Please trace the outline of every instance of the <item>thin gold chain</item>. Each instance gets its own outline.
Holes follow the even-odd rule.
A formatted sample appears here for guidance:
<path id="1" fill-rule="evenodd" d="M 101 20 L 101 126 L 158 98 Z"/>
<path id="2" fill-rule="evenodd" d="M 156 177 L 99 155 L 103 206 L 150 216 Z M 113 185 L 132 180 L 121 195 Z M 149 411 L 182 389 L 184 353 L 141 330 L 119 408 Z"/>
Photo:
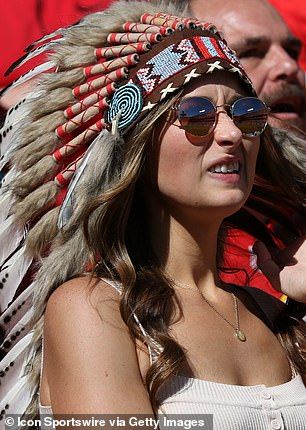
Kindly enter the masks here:
<path id="1" fill-rule="evenodd" d="M 175 285 L 182 288 L 192 290 L 198 290 L 205 301 L 224 321 L 232 327 L 235 331 L 236 336 L 239 340 L 244 341 L 246 340 L 245 334 L 240 330 L 240 323 L 239 316 L 238 301 L 236 296 L 232 293 L 230 293 L 233 299 L 234 305 L 236 324 L 236 326 L 230 322 L 227 318 L 218 311 L 215 307 L 205 296 L 202 292 L 200 292 L 198 288 L 195 288 L 190 286 L 186 284 L 183 284 L 174 280 L 174 279 L 170 278 L 174 285 Z"/>
<path id="2" fill-rule="evenodd" d="M 233 324 L 223 315 L 209 302 L 205 296 L 201 293 L 203 298 L 210 307 L 225 321 L 235 330 L 240 330 L 239 323 L 238 304 L 236 296 L 232 293 L 231 294 L 232 297 L 234 302 L 235 315 L 236 321 L 236 326 Z"/>

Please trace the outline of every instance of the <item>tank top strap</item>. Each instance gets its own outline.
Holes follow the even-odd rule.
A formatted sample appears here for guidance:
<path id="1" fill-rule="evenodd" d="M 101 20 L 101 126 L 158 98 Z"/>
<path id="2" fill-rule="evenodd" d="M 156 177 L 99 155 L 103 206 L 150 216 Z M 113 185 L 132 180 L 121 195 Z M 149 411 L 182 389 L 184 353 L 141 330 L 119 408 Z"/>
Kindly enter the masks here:
<path id="1" fill-rule="evenodd" d="M 291 379 L 294 379 L 298 374 L 298 373 L 291 359 L 289 358 L 291 357 L 288 357 L 288 361 L 291 369 Z"/>
<path id="2" fill-rule="evenodd" d="M 39 383 L 38 390 L 38 396 L 40 402 L 40 389 L 42 382 L 43 363 L 44 353 L 44 338 L 42 333 L 41 344 L 41 354 L 40 371 Z"/>
<path id="3" fill-rule="evenodd" d="M 144 337 L 144 339 L 148 339 L 145 342 L 147 346 L 149 354 L 150 360 L 150 364 L 152 365 L 156 360 L 163 349 L 158 343 L 158 342 L 153 339 L 145 330 L 143 326 L 139 320 L 135 312 L 132 312 L 133 317 L 140 330 Z M 114 288 L 120 294 L 122 294 L 122 285 L 119 281 L 109 280 L 111 279 L 101 277 L 100 279 L 102 280 Z M 153 348 L 150 346 L 153 345 Z"/>

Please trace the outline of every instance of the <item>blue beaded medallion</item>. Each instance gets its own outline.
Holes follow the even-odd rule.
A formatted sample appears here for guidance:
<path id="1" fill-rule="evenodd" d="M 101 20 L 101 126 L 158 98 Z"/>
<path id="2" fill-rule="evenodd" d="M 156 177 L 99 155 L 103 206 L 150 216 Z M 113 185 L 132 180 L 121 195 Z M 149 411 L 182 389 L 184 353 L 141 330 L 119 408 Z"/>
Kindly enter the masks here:
<path id="1" fill-rule="evenodd" d="M 138 86 L 133 83 L 129 83 L 120 87 L 115 93 L 111 101 L 107 116 L 107 120 L 110 124 L 120 112 L 120 117 L 118 123 L 118 130 L 123 129 L 129 125 L 135 120 L 142 110 L 143 106 L 143 101 L 142 90 Z"/>

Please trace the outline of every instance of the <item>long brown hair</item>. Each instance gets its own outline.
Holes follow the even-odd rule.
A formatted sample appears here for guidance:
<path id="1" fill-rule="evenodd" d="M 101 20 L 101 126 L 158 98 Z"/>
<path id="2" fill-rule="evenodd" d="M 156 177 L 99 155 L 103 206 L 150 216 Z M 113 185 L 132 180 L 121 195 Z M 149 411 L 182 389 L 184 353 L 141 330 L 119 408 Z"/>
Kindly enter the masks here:
<path id="1" fill-rule="evenodd" d="M 131 335 L 146 343 L 157 352 L 157 358 L 146 373 L 146 384 L 154 411 L 158 408 L 157 395 L 159 388 L 170 376 L 178 373 L 186 362 L 185 350 L 169 335 L 169 325 L 182 314 L 176 314 L 177 309 L 181 310 L 172 285 L 163 270 L 150 242 L 148 222 L 149 214 L 145 204 L 144 189 L 140 184 L 139 179 L 146 165 L 148 153 L 148 146 L 152 140 L 152 131 L 157 120 L 174 102 L 178 96 L 158 108 L 139 124 L 137 128 L 125 142 L 120 176 L 113 186 L 93 200 L 84 215 L 85 236 L 93 258 L 100 257 L 100 263 L 95 267 L 94 274 L 98 277 L 110 277 L 121 282 L 123 293 L 120 300 L 120 310 L 122 318 L 129 328 Z M 278 147 L 272 131 L 268 126 L 260 150 L 256 184 L 253 189 L 268 197 L 269 188 L 261 186 L 260 178 L 266 182 L 275 183 L 274 191 L 282 188 L 291 189 L 291 193 L 285 191 L 277 194 L 277 204 L 289 203 L 299 210 L 302 206 L 302 197 L 301 186 L 297 186 L 289 172 L 284 175 L 278 173 L 289 166 L 291 162 L 285 159 Z M 279 330 L 284 346 L 297 369 L 302 373 L 306 371 L 305 336 L 305 325 L 295 306 L 290 306 L 279 322 Z M 222 245 L 225 234 L 225 222 L 219 232 L 218 263 L 221 271 L 222 261 Z M 133 311 L 149 336 L 145 337 L 132 315 Z M 93 223 L 90 217 L 96 213 Z M 240 219 L 246 215 L 241 211 Z M 264 177 L 261 172 L 268 172 Z"/>

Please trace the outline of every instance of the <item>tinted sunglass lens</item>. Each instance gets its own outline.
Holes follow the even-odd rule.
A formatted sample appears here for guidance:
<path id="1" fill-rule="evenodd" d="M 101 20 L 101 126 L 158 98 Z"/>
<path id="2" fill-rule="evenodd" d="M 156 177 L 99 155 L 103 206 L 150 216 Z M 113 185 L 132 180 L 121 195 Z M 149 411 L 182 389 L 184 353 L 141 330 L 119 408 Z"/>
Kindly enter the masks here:
<path id="1" fill-rule="evenodd" d="M 267 122 L 268 114 L 268 110 L 265 104 L 260 99 L 251 97 L 246 97 L 238 100 L 233 104 L 232 108 L 232 112 L 233 120 L 235 124 L 242 132 L 246 136 L 254 137 L 260 135 L 264 130 L 266 126 Z"/>
<path id="2" fill-rule="evenodd" d="M 209 134 L 213 128 L 215 123 L 215 119 L 216 115 L 214 106 L 210 100 L 202 97 L 189 97 L 181 100 L 178 109 L 178 118 L 181 125 L 187 133 L 197 136 L 204 136 Z"/>

